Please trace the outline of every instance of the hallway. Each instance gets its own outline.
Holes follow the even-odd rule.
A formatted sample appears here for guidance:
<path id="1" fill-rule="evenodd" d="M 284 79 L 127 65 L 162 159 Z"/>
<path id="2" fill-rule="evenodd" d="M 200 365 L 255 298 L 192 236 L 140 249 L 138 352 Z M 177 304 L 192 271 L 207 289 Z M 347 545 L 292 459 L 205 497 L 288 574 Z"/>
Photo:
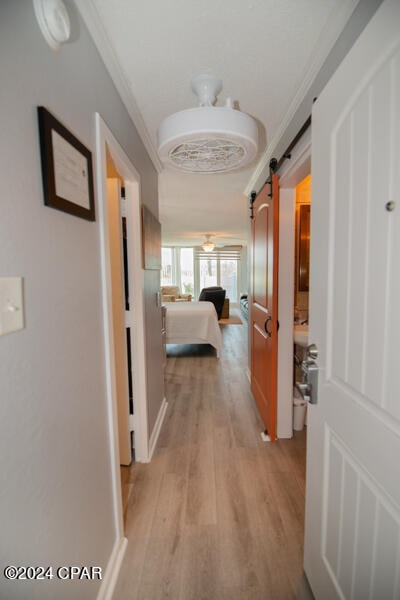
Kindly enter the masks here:
<path id="1" fill-rule="evenodd" d="M 208 346 L 169 346 L 166 379 L 166 394 L 169 405 L 155 456 L 150 464 L 133 464 L 126 476 L 130 492 L 126 513 L 126 533 L 129 543 L 121 570 L 114 598 L 118 600 L 148 600 L 169 598 L 173 600 L 282 600 L 311 598 L 302 573 L 302 559 L 305 477 L 305 431 L 299 433 L 291 440 L 281 440 L 272 445 L 261 441 L 260 432 L 262 427 L 251 396 L 245 370 L 247 362 L 247 327 L 243 325 L 222 325 L 223 347 L 221 360 L 216 360 L 214 350 Z"/>

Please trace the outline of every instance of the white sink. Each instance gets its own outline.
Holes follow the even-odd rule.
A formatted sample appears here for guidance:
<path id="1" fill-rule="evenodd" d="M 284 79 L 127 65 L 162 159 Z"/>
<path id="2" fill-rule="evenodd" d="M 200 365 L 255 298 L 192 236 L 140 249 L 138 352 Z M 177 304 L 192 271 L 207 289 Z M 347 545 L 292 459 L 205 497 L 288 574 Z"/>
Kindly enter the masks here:
<path id="1" fill-rule="evenodd" d="M 309 329 L 308 324 L 295 324 L 293 328 L 293 338 L 295 343 L 305 347 L 308 346 L 308 333 Z"/>

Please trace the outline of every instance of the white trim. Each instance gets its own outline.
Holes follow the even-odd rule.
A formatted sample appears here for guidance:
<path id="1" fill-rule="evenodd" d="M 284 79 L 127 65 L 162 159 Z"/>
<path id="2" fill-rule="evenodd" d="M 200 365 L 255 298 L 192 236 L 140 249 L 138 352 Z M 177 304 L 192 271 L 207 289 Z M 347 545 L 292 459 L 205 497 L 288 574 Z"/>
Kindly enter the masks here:
<path id="1" fill-rule="evenodd" d="M 116 540 L 123 538 L 123 517 L 120 472 L 120 461 L 118 441 L 118 426 L 116 384 L 113 344 L 113 326 L 110 261 L 109 254 L 107 187 L 106 144 L 121 175 L 125 180 L 128 192 L 128 197 L 132 199 L 132 188 L 137 190 L 135 201 L 127 204 L 136 204 L 136 212 L 140 215 L 139 197 L 140 181 L 139 175 L 106 125 L 99 114 L 95 112 L 95 165 L 98 205 L 102 287 L 105 358 L 108 423 L 110 450 L 112 490 Z M 143 416 L 138 425 L 140 429 L 135 436 L 135 440 L 139 448 L 139 454 L 143 453 L 146 459 L 148 455 L 147 398 L 145 371 L 144 315 L 141 266 L 139 278 L 137 263 L 141 261 L 141 235 L 134 240 L 136 255 L 133 260 L 133 267 L 130 271 L 130 283 L 135 299 L 135 323 L 133 339 L 133 361 L 136 409 Z M 140 231 L 140 220 L 137 226 Z M 139 335 L 143 336 L 138 340 Z"/>
<path id="2" fill-rule="evenodd" d="M 277 438 L 291 438 L 293 434 L 293 350 L 294 289 L 295 281 L 294 275 L 295 233 L 295 213 L 296 207 L 295 188 L 311 171 L 311 127 L 302 137 L 293 150 L 291 159 L 284 162 L 280 171 L 280 218 L 279 251 L 279 303 L 278 310 L 280 325 L 278 351 L 278 383 L 277 406 Z"/>
<path id="3" fill-rule="evenodd" d="M 277 387 L 277 438 L 292 438 L 293 434 L 293 332 L 295 269 L 294 259 L 295 237 L 295 188 L 280 189 L 279 232 L 278 301 L 278 312 L 280 325 L 278 335 Z"/>
<path id="4" fill-rule="evenodd" d="M 99 116 L 95 113 L 95 170 L 97 190 L 101 264 L 103 317 L 105 352 L 106 382 L 108 426 L 110 449 L 111 469 L 112 489 L 116 538 L 120 539 L 123 535 L 122 498 L 119 471 L 120 461 L 118 439 L 118 427 L 115 371 L 113 357 L 113 322 L 111 310 L 112 301 L 111 294 L 111 288 L 110 263 L 108 253 L 109 243 L 107 221 L 107 208 L 106 171 L 103 178 L 104 165 L 106 161 L 105 145 L 100 131 L 101 125 Z"/>
<path id="5" fill-rule="evenodd" d="M 247 198 L 255 188 L 257 190 L 257 183 L 263 172 L 267 168 L 277 146 L 309 91 L 315 79 L 337 40 L 351 16 L 359 0 L 351 0 L 342 5 L 338 10 L 336 15 L 328 21 L 328 25 L 321 35 L 317 46 L 313 52 L 311 62 L 302 79 L 302 83 L 292 100 L 279 126 L 258 163 L 250 179 L 243 192 Z"/>
<path id="6" fill-rule="evenodd" d="M 164 397 L 163 401 L 160 407 L 156 421 L 151 435 L 149 444 L 150 448 L 149 455 L 149 461 L 151 460 L 156 446 L 161 429 L 165 416 L 168 406 L 168 404 L 165 397 Z"/>
<path id="7" fill-rule="evenodd" d="M 127 78 L 121 66 L 103 25 L 97 10 L 92 0 L 75 0 L 76 5 L 93 40 L 109 74 L 125 107 L 131 118 L 157 172 L 160 173 L 163 168 L 156 149 L 153 144 L 146 126 Z"/>
<path id="8" fill-rule="evenodd" d="M 127 537 L 123 537 L 116 541 L 116 542 L 110 556 L 97 596 L 97 600 L 112 600 L 115 587 L 122 562 L 128 543 Z"/>

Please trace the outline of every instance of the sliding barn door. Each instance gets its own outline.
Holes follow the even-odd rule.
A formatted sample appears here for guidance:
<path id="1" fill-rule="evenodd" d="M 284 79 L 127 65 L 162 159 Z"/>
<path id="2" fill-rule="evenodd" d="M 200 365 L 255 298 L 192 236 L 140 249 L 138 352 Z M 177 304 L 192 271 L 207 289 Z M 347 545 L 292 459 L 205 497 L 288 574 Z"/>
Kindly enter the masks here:
<path id="1" fill-rule="evenodd" d="M 265 185 L 258 195 L 253 205 L 252 240 L 252 284 L 250 308 L 251 378 L 251 389 L 265 428 L 273 442 L 276 437 L 277 369 L 278 295 L 277 285 L 278 281 L 279 188 L 279 178 L 275 173 L 272 177 L 272 183 Z"/>

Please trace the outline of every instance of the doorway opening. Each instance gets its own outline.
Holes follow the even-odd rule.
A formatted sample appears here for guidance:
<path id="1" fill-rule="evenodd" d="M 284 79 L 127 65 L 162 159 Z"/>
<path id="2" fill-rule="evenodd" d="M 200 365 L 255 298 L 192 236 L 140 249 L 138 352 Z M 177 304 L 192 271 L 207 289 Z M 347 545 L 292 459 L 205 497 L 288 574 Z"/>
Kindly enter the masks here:
<path id="1" fill-rule="evenodd" d="M 296 214 L 295 237 L 295 284 L 294 291 L 295 297 L 294 301 L 295 321 L 308 322 L 309 296 L 309 269 L 310 247 L 310 220 L 311 198 L 311 173 L 296 186 Z"/>
<path id="2" fill-rule="evenodd" d="M 132 457 L 132 441 L 134 445 L 135 459 L 146 463 L 149 459 L 145 357 L 144 311 L 141 232 L 140 176 L 100 116 L 95 114 L 98 203 L 102 273 L 103 307 L 108 414 L 115 527 L 117 540 L 123 540 L 123 512 L 120 464 L 130 464 Z"/>
<path id="3" fill-rule="evenodd" d="M 295 232 L 295 253 L 294 300 L 293 329 L 294 351 L 293 374 L 293 426 L 294 430 L 301 431 L 305 425 L 309 398 L 308 393 L 309 389 L 303 369 L 307 356 L 309 321 L 309 305 L 310 239 L 311 193 L 311 174 L 303 179 L 296 187 Z"/>
<path id="4" fill-rule="evenodd" d="M 278 308 L 280 324 L 278 351 L 278 373 L 277 430 L 279 438 L 289 438 L 293 437 L 294 413 L 294 380 L 293 373 L 294 351 L 294 332 L 295 310 L 297 299 L 294 292 L 297 286 L 295 274 L 296 255 L 296 189 L 311 173 L 311 130 L 307 129 L 292 151 L 290 160 L 284 162 L 280 170 L 280 219 L 279 242 L 279 293 Z M 301 320 L 306 320 L 307 315 Z M 303 304 L 305 300 L 302 296 Z"/>
<path id="5" fill-rule="evenodd" d="M 130 306 L 132 302 L 129 296 L 129 277 L 128 232 L 126 214 L 125 183 L 115 165 L 108 147 L 106 145 L 107 175 L 107 201 L 108 213 L 109 255 L 111 270 L 111 298 L 113 321 L 113 347 L 116 382 L 118 429 L 118 438 L 120 462 L 122 501 L 123 512 L 125 521 L 126 508 L 130 490 L 128 468 L 135 457 L 133 383 L 132 372 L 131 329 L 130 325 L 131 317 Z"/>
<path id="6" fill-rule="evenodd" d="M 129 263 L 125 252 L 126 244 L 125 190 L 123 179 L 115 166 L 108 146 L 106 146 L 107 172 L 107 206 L 108 210 L 109 258 L 111 270 L 111 300 L 113 320 L 113 349 L 116 384 L 120 464 L 127 466 L 131 463 L 134 453 L 134 433 L 131 428 L 130 417 L 133 413 L 133 403 L 130 396 L 131 380 L 130 329 L 127 314 L 129 314 Z"/>

